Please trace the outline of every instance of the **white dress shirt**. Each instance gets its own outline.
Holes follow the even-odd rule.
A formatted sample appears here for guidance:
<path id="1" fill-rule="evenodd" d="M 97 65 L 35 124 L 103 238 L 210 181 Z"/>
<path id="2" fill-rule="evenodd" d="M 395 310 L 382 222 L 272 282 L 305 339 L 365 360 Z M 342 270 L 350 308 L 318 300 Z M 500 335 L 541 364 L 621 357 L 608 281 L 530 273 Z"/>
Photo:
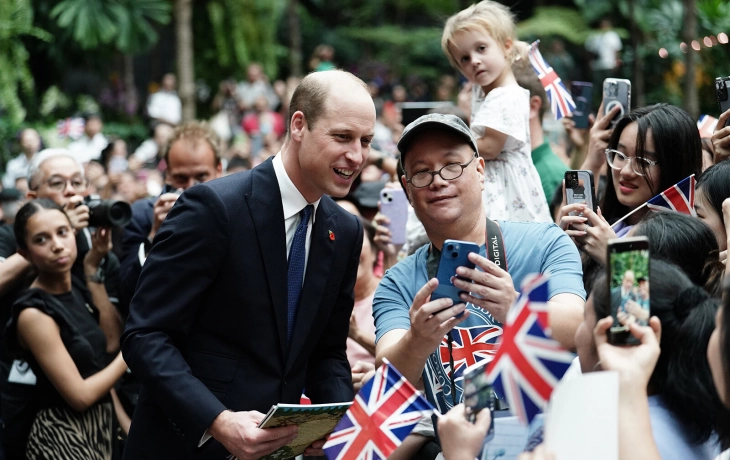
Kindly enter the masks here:
<path id="1" fill-rule="evenodd" d="M 24 153 L 22 153 L 18 156 L 10 160 L 6 166 L 6 172 L 2 180 L 3 188 L 15 188 L 17 178 L 27 178 L 30 164 L 30 161 Z"/>
<path id="2" fill-rule="evenodd" d="M 280 151 L 273 160 L 273 165 L 280 191 L 282 199 L 286 237 L 287 253 L 288 259 L 296 229 L 301 221 L 299 213 L 309 204 L 290 179 L 284 167 Z M 310 222 L 308 223 L 305 247 L 305 274 L 306 270 L 311 240 L 311 233 L 320 199 L 311 204 L 314 208 L 312 213 Z"/>

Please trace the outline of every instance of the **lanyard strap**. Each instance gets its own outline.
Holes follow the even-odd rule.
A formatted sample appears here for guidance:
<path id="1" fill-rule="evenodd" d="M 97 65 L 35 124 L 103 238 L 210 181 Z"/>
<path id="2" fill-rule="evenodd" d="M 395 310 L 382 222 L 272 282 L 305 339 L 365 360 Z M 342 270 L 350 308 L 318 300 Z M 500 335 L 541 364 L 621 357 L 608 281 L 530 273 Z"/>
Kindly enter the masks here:
<path id="1" fill-rule="evenodd" d="M 507 261 L 502 233 L 500 227 L 493 221 L 487 218 L 486 223 L 486 232 L 485 236 L 486 244 L 486 250 L 487 258 L 505 271 L 508 271 Z"/>

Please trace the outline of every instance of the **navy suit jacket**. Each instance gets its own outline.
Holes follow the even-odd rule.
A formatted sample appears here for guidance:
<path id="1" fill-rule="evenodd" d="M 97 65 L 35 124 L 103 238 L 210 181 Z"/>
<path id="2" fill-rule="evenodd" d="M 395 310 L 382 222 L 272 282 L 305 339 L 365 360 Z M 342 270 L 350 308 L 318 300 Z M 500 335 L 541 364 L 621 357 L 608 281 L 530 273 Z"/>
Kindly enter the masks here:
<path id="1" fill-rule="evenodd" d="M 122 341 L 124 358 L 143 386 L 125 450 L 125 459 L 165 458 L 224 459 L 228 455 L 222 445 L 213 439 L 198 449 L 199 440 L 222 410 L 266 412 L 275 403 L 298 403 L 303 390 L 316 403 L 351 401 L 353 397 L 350 369 L 345 352 L 363 232 L 361 223 L 326 196 L 319 203 L 311 236 L 309 257 L 291 344 L 287 343 L 287 254 L 282 202 L 271 159 L 255 169 L 195 186 L 181 195 L 155 237 L 153 247 L 143 267 Z"/>
<path id="2" fill-rule="evenodd" d="M 122 240 L 122 251 L 120 273 L 119 296 L 119 308 L 125 317 L 127 316 L 130 302 L 136 287 L 142 267 L 139 260 L 139 245 L 145 242 L 152 228 L 154 216 L 153 212 L 154 204 L 157 198 L 145 198 L 135 201 L 132 205 L 132 219 L 124 229 Z"/>

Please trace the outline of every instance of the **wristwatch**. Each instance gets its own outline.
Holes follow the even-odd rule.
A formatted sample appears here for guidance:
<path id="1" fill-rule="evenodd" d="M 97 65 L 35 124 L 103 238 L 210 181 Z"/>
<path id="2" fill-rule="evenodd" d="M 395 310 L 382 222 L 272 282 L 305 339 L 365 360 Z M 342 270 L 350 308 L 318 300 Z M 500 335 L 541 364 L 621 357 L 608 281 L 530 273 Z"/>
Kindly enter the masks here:
<path id="1" fill-rule="evenodd" d="M 90 282 L 97 283 L 101 284 L 104 283 L 105 279 L 104 273 L 101 267 L 98 267 L 96 272 L 92 275 L 86 275 L 86 280 Z"/>

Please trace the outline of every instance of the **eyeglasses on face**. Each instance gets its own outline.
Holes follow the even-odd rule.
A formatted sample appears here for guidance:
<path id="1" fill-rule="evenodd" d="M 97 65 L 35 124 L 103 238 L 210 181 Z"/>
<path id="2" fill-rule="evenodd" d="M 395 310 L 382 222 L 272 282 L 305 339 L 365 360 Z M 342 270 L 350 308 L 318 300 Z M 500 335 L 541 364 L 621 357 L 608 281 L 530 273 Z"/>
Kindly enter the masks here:
<path id="1" fill-rule="evenodd" d="M 466 164 L 454 163 L 450 163 L 435 171 L 422 171 L 415 174 L 409 179 L 407 179 L 407 183 L 409 183 L 416 188 L 421 188 L 429 186 L 433 181 L 435 175 L 439 175 L 443 180 L 450 181 L 459 178 L 463 173 L 464 169 L 470 165 L 477 156 L 476 151 Z"/>
<path id="2" fill-rule="evenodd" d="M 81 176 L 76 176 L 69 179 L 62 176 L 54 175 L 39 184 L 37 188 L 46 185 L 51 190 L 55 192 L 64 192 L 67 186 L 70 185 L 75 192 L 85 192 L 89 184 L 88 179 Z"/>
<path id="3" fill-rule="evenodd" d="M 652 166 L 659 164 L 659 161 L 654 161 L 641 157 L 630 157 L 620 151 L 613 149 L 606 149 L 605 151 L 608 164 L 612 169 L 621 170 L 627 163 L 631 163 L 632 171 L 638 175 L 643 176 L 647 174 L 644 172 Z"/>

